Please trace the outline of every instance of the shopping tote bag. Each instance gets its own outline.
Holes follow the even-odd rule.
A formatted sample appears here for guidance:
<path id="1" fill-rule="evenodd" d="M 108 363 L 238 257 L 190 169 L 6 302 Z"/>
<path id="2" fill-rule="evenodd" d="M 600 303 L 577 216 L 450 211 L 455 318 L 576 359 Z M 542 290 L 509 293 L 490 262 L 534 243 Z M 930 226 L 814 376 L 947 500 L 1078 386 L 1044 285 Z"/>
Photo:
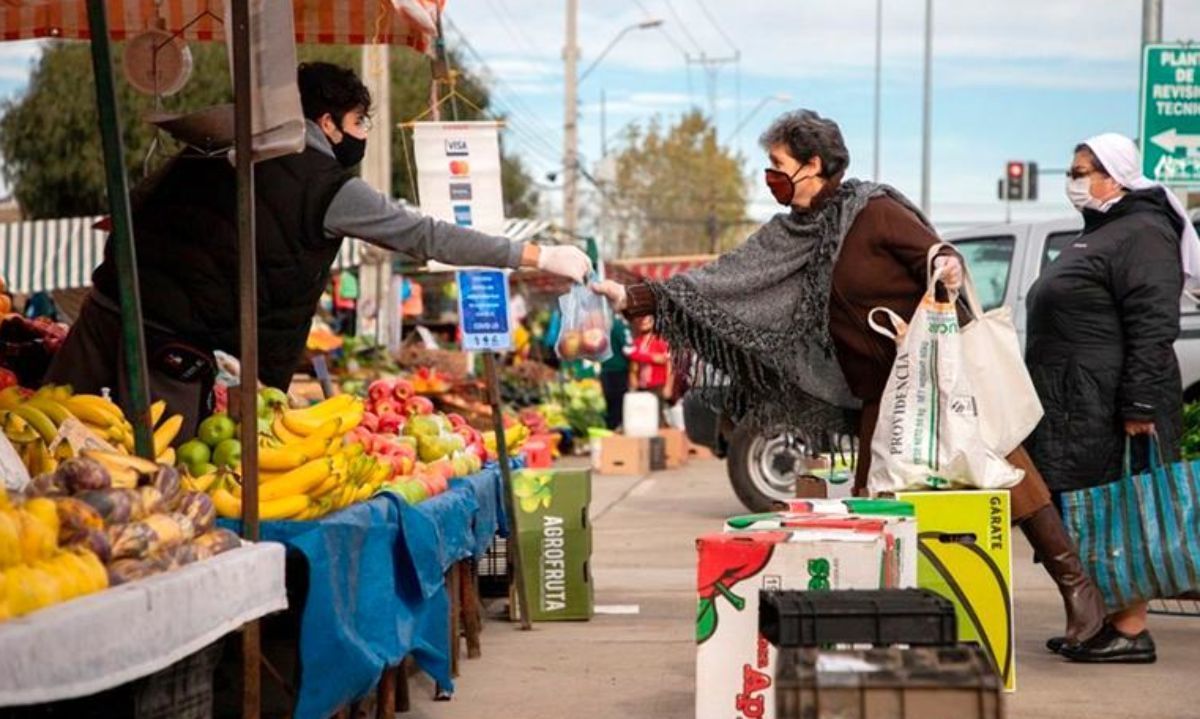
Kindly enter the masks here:
<path id="1" fill-rule="evenodd" d="M 1064 493 L 1062 499 L 1064 522 L 1079 548 L 1079 555 L 1110 610 L 1117 610 L 1139 602 L 1160 598 L 1169 598 L 1200 589 L 1200 462 L 1167 463 L 1157 438 L 1151 435 L 1150 468 L 1139 475 L 1130 471 L 1128 439 L 1126 447 L 1126 476 L 1119 481 L 1092 488 Z"/>
<path id="2" fill-rule="evenodd" d="M 977 399 L 963 357 L 963 346 L 953 294 L 947 301 L 938 301 L 935 290 L 940 273 L 930 273 L 927 290 L 912 318 L 906 323 L 892 311 L 882 307 L 871 311 L 868 320 L 872 328 L 897 342 L 897 355 L 880 402 L 879 417 L 871 444 L 871 464 L 867 482 L 873 494 L 933 488 L 969 487 L 995 489 L 1011 487 L 1020 481 L 1024 473 L 1010 465 L 985 443 L 981 435 Z M 891 331 L 876 320 L 880 314 L 891 319 Z"/>
<path id="3" fill-rule="evenodd" d="M 1043 416 L 1043 408 L 1027 369 L 1009 307 L 1003 306 L 985 312 L 982 308 L 968 269 L 964 263 L 962 295 L 972 316 L 972 321 L 962 328 L 961 337 L 963 357 L 976 402 L 981 436 L 986 445 L 1005 457 L 1018 447 L 1033 431 Z M 940 249 L 949 246 L 942 244 L 930 250 L 930 261 Z"/>

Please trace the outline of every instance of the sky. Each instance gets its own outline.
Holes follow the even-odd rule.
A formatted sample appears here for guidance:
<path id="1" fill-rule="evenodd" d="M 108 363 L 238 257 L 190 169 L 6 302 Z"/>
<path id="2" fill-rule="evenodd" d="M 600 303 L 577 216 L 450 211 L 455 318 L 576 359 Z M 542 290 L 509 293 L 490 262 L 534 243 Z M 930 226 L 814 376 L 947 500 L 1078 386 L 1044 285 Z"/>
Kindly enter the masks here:
<path id="1" fill-rule="evenodd" d="M 750 216 L 763 220 L 778 210 L 760 180 L 764 157 L 755 141 L 775 116 L 789 109 L 810 108 L 840 123 L 852 155 L 849 175 L 872 178 L 876 0 L 580 0 L 578 26 L 581 74 L 623 29 L 646 20 L 663 20 L 662 28 L 627 32 L 580 85 L 580 148 L 585 166 L 594 171 L 602 153 L 600 93 L 605 93 L 608 151 L 618 151 L 621 128 L 659 116 L 667 123 L 695 106 L 709 113 L 714 101 L 719 138 L 742 154 L 753 190 Z M 1142 0 L 934 0 L 932 194 L 934 220 L 942 227 L 1004 220 L 1005 208 L 995 193 L 1007 160 L 1032 160 L 1047 169 L 1065 169 L 1075 143 L 1106 130 L 1137 136 Z M 469 68 L 491 79 L 494 105 L 508 117 L 505 144 L 524 158 L 552 200 L 562 196 L 544 176 L 562 167 L 564 0 L 447 0 L 447 40 L 461 49 Z M 924 0 L 885 0 L 883 14 L 881 178 L 915 199 L 920 197 L 922 78 Z M 0 97 L 21 91 L 38 50 L 35 42 L 0 43 Z M 1068 214 L 1061 173 L 1044 173 L 1040 183 L 1042 201 L 1013 205 L 1013 219 L 1036 219 Z M 1200 40 L 1200 1 L 1165 0 L 1163 40 Z M 700 57 L 740 59 L 712 65 L 711 74 L 698 61 Z"/>

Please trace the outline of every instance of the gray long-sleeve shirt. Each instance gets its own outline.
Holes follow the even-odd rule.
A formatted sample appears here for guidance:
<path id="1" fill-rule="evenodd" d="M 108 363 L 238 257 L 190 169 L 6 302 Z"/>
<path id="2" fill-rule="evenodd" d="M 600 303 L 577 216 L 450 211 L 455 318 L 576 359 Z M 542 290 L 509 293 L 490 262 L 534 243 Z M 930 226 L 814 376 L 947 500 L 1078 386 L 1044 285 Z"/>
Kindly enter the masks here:
<path id="1" fill-rule="evenodd" d="M 404 254 L 419 262 L 434 260 L 449 264 L 519 268 L 524 244 L 445 222 L 408 210 L 373 188 L 359 177 L 349 180 L 336 194 L 326 212 L 324 223 L 325 231 L 330 238 L 354 237 L 386 249 Z M 317 124 L 309 120 L 307 124 L 306 140 L 307 146 L 334 157 L 331 143 Z"/>

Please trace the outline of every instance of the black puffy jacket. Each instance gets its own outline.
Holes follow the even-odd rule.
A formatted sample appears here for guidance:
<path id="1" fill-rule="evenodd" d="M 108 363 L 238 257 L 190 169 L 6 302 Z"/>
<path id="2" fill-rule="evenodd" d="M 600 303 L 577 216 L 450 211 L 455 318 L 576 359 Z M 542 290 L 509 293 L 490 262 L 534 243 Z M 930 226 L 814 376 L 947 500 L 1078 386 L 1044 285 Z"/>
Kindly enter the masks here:
<path id="1" fill-rule="evenodd" d="M 1172 346 L 1178 336 L 1183 278 L 1180 256 L 1181 219 L 1173 212 L 1163 190 L 1157 188 L 1130 192 L 1105 213 L 1084 209 L 1085 231 L 1046 268 L 1028 293 L 1026 361 L 1046 413 L 1026 446 L 1051 489 L 1061 491 L 1091 487 L 1118 480 L 1123 474 L 1125 445 L 1124 420 L 1154 420 L 1167 459 L 1176 460 L 1182 427 L 1182 391 L 1180 371 Z M 1139 438 L 1132 443 L 1135 471 L 1145 467 L 1149 443 Z"/>

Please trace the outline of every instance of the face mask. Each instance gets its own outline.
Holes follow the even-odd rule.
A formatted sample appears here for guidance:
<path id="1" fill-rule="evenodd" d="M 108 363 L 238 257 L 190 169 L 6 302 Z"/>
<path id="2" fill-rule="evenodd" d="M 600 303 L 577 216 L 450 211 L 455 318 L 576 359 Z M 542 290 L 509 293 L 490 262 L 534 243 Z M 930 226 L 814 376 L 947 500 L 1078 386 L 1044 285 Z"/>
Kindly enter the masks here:
<path id="1" fill-rule="evenodd" d="M 1068 199 L 1077 210 L 1090 209 L 1105 213 L 1114 201 L 1102 202 L 1091 195 L 1090 190 L 1091 181 L 1088 176 L 1078 178 L 1068 178 L 1066 192 Z"/>
<path id="2" fill-rule="evenodd" d="M 348 168 L 358 165 L 363 159 L 365 155 L 366 139 L 357 138 L 343 130 L 341 142 L 332 145 L 335 157 L 342 166 Z"/>
<path id="3" fill-rule="evenodd" d="M 766 168 L 765 173 L 765 181 L 772 195 L 780 205 L 789 206 L 794 201 L 796 184 L 816 176 L 813 175 L 795 180 L 796 175 L 800 173 L 800 167 L 791 175 L 773 168 Z"/>

